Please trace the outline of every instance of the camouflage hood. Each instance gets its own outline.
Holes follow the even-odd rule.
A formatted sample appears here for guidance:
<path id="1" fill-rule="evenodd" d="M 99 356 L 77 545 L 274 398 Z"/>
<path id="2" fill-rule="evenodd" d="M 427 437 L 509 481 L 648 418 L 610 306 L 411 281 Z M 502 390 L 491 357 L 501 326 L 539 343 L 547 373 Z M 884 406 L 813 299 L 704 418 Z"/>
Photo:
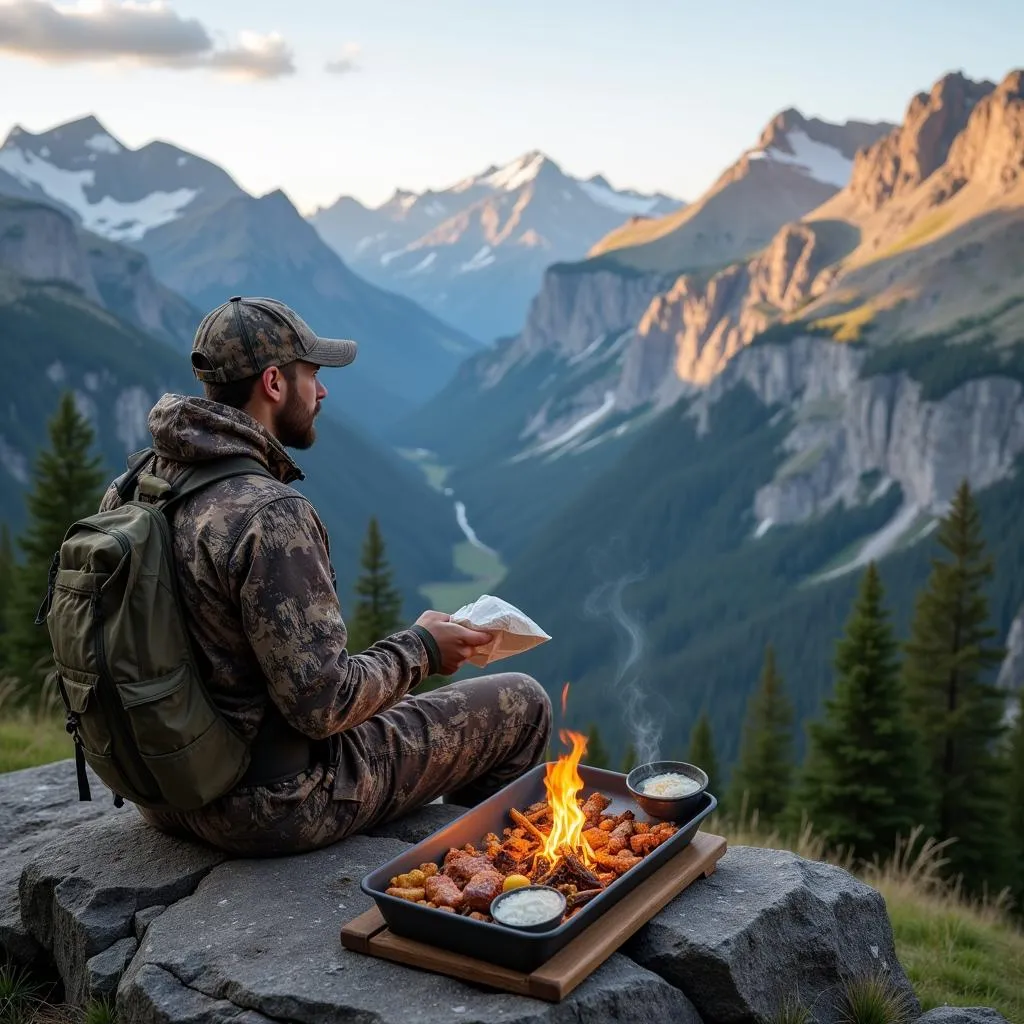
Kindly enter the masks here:
<path id="1" fill-rule="evenodd" d="M 192 463 L 225 456 L 246 456 L 256 458 L 284 483 L 303 479 L 303 474 L 277 439 L 272 436 L 263 425 L 243 411 L 201 397 L 166 394 L 158 401 L 149 414 L 148 425 L 153 437 L 155 450 L 159 456 L 181 463 Z"/>

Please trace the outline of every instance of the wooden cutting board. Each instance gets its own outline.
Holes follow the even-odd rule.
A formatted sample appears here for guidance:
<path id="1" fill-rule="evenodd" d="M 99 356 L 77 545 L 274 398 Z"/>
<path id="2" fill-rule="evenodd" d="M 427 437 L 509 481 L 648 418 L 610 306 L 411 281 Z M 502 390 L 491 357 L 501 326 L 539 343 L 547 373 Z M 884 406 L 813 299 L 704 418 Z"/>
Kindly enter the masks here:
<path id="1" fill-rule="evenodd" d="M 687 847 L 629 893 L 595 922 L 599 927 L 590 926 L 550 959 L 528 974 L 519 972 L 393 934 L 376 906 L 345 925 L 341 931 L 341 944 L 350 950 L 486 986 L 552 1002 L 560 1002 L 641 927 L 696 879 L 712 875 L 727 848 L 726 839 L 713 834 L 698 832 Z"/>

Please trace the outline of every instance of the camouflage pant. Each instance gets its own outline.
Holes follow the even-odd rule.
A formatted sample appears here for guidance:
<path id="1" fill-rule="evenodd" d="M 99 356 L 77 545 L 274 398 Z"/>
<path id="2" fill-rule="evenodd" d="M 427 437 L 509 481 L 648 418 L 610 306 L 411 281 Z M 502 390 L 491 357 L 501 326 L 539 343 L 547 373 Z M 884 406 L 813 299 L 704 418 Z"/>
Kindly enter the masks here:
<path id="1" fill-rule="evenodd" d="M 551 702 L 541 686 L 527 675 L 506 672 L 448 685 L 423 695 L 407 697 L 390 709 L 337 736 L 341 757 L 338 776 L 329 786 L 327 763 L 318 763 L 293 778 L 269 785 L 238 788 L 200 811 L 167 813 L 139 809 L 145 819 L 164 831 L 201 839 L 236 856 L 269 856 L 314 850 L 410 811 L 443 795 L 451 803 L 472 806 L 511 782 L 543 759 L 551 730 Z"/>

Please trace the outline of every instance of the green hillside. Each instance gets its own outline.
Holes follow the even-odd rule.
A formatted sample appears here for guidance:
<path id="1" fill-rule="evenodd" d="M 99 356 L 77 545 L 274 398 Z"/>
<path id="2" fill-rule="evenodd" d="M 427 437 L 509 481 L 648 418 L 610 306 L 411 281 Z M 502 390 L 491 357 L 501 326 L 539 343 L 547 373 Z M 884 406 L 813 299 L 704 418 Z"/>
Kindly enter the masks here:
<path id="1" fill-rule="evenodd" d="M 752 505 L 755 491 L 771 478 L 781 458 L 776 448 L 790 428 L 789 415 L 761 405 L 751 392 L 736 388 L 713 408 L 710 431 L 699 439 L 682 402 L 639 435 L 618 462 L 575 497 L 513 562 L 499 592 L 541 624 L 554 640 L 520 657 L 516 667 L 539 676 L 552 694 L 571 681 L 570 719 L 579 727 L 596 720 L 613 749 L 621 752 L 630 738 L 626 710 L 632 682 L 637 705 L 661 729 L 661 754 L 682 756 L 692 724 L 705 707 L 710 715 L 720 756 L 726 765 L 735 757 L 746 700 L 757 679 L 767 641 L 775 644 L 779 667 L 790 686 L 799 722 L 817 713 L 833 682 L 832 656 L 859 579 L 858 571 L 814 585 L 808 580 L 835 561 L 836 555 L 886 525 L 902 502 L 898 487 L 864 508 L 833 510 L 812 523 L 774 529 L 756 540 Z M 1024 597 L 1024 536 L 1018 526 L 1024 514 L 1024 480 L 1019 476 L 980 493 L 979 502 L 998 568 L 991 596 L 995 627 L 1004 632 Z M 933 545 L 927 540 L 882 561 L 881 571 L 897 629 L 906 630 L 915 591 L 926 579 Z M 619 670 L 632 645 L 639 656 L 624 678 Z M 617 622 L 609 600 L 618 589 L 622 614 Z"/>
<path id="2" fill-rule="evenodd" d="M 169 345 L 155 340 L 82 298 L 78 291 L 63 283 L 26 284 L 7 274 L 0 279 L 0 326 L 9 376 L 18 385 L 9 389 L 0 420 L 6 462 L 0 464 L 0 519 L 17 531 L 24 523 L 23 485 L 3 468 L 21 456 L 27 468 L 39 446 L 46 443 L 46 424 L 63 389 L 71 387 L 81 396 L 96 426 L 98 447 L 111 477 L 122 469 L 126 453 L 150 442 L 140 432 L 151 404 L 162 392 L 199 393 L 199 387 L 182 356 Z M 331 534 L 332 552 L 343 603 L 350 602 L 351 584 L 358 570 L 359 548 L 371 514 L 378 516 L 397 581 L 407 596 L 410 615 L 421 609 L 417 589 L 422 582 L 448 578 L 451 572 L 451 547 L 460 537 L 449 502 L 426 486 L 414 468 L 326 412 L 319 423 L 317 445 L 297 455 L 307 479 L 298 485 L 317 506 Z"/>

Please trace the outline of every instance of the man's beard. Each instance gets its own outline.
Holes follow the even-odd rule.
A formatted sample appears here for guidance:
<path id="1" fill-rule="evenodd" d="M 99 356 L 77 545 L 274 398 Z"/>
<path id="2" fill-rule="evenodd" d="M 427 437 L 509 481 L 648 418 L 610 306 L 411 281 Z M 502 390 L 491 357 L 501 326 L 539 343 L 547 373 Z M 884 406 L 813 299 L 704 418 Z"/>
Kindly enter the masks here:
<path id="1" fill-rule="evenodd" d="M 277 415 L 275 421 L 275 434 L 283 446 L 301 450 L 310 448 L 316 439 L 314 419 L 319 410 L 319 404 L 312 414 L 306 410 L 297 392 L 292 390 L 289 394 L 284 406 Z"/>

